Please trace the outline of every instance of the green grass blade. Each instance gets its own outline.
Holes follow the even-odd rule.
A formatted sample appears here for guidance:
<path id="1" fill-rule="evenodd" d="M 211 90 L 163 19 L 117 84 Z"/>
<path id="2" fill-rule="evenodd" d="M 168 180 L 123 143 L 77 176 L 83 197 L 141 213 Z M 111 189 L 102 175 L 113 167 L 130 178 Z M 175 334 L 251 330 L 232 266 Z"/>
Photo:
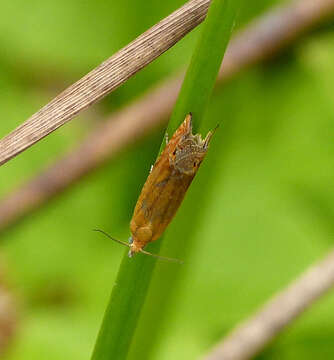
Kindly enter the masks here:
<path id="1" fill-rule="evenodd" d="M 216 79 L 233 27 L 235 19 L 236 5 L 237 1 L 229 0 L 214 0 L 209 9 L 206 21 L 204 22 L 202 31 L 196 48 L 193 55 L 171 118 L 168 127 L 168 132 L 169 130 L 172 134 L 182 121 L 187 113 L 192 112 L 193 116 L 193 125 L 195 130 L 200 127 L 199 125 L 203 120 L 212 92 Z"/>
<path id="2" fill-rule="evenodd" d="M 209 10 L 207 18 L 204 23 L 201 35 L 183 84 L 174 112 L 168 127 L 169 134 L 173 133 L 183 120 L 187 112 L 191 111 L 194 116 L 194 128 L 198 127 L 204 115 L 214 84 L 233 25 L 235 14 L 236 2 L 232 0 L 213 0 Z M 156 259 L 139 254 L 130 260 L 125 253 L 119 271 L 103 321 L 93 354 L 92 360 L 100 360 L 115 359 L 119 360 L 126 359 L 133 336 L 137 325 L 140 312 L 144 303 L 156 261 Z M 161 245 L 162 239 L 149 245 L 149 252 L 158 253 Z M 170 266 L 181 266 L 176 264 Z"/>
<path id="3" fill-rule="evenodd" d="M 107 308 L 94 351 L 92 358 L 94 360 L 121 359 L 125 359 L 127 355 L 130 344 L 147 291 L 156 259 L 139 254 L 133 258 L 129 259 L 126 252 L 123 258 L 116 281 L 113 288 L 111 297 Z"/>

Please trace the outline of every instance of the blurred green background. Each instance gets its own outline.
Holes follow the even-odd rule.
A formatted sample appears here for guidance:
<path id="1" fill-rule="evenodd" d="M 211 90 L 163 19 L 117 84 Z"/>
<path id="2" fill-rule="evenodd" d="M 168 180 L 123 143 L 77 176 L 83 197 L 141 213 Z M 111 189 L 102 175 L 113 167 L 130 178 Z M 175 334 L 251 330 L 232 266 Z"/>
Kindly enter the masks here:
<path id="1" fill-rule="evenodd" d="M 182 248 L 182 233 L 193 236 L 193 248 L 187 250 L 186 263 L 179 272 L 179 279 L 172 288 L 167 275 L 176 264 L 159 262 L 130 357 L 137 360 L 149 346 L 151 359 L 194 359 L 203 354 L 236 324 L 252 313 L 267 299 L 293 279 L 331 247 L 334 233 L 333 141 L 334 123 L 334 33 L 330 25 L 305 37 L 271 61 L 247 70 L 216 90 L 207 116 L 221 122 L 210 152 L 184 203 L 169 229 L 162 254 L 177 257 L 166 245 L 169 236 L 179 236 Z M 128 226 L 134 205 L 160 143 L 162 131 L 158 131 L 122 152 L 119 156 L 38 211 L 1 235 L 1 254 L 7 267 L 6 280 L 18 301 L 18 330 L 4 360 L 50 359 L 89 359 L 124 249 L 90 229 L 101 228 L 121 239 L 128 239 Z M 14 0 L 2 3 L 0 17 L 0 85 L 1 137 L 16 127 L 63 89 L 86 73 L 149 27 L 184 3 L 180 0 L 139 2 L 135 0 L 86 2 L 71 0 L 54 2 Z M 0 197 L 20 185 L 77 143 L 111 112 L 123 106 L 163 79 L 185 67 L 188 63 L 198 34 L 196 30 L 104 100 L 1 168 Z M 334 355 L 334 325 L 332 318 L 334 307 L 334 294 L 330 294 L 299 319 L 262 354 L 258 359 L 332 359 Z M 256 0 L 246 4 L 239 16 L 240 27 L 278 1 Z M 167 309 L 163 305 L 162 292 L 171 289 Z M 151 333 L 150 329 L 156 321 L 160 331 Z M 206 199 L 203 203 L 196 200 L 204 190 Z M 203 189 L 204 177 L 210 186 Z M 194 212 L 198 221 L 190 221 Z"/>

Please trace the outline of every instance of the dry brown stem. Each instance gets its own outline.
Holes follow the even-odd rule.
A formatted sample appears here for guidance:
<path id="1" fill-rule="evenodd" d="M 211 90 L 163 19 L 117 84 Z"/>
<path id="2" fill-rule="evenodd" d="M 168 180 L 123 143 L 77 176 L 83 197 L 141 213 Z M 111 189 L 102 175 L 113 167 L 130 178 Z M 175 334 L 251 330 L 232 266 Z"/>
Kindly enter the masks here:
<path id="1" fill-rule="evenodd" d="M 301 314 L 330 289 L 334 286 L 334 251 L 332 250 L 323 260 L 311 267 L 289 286 L 274 297 L 253 316 L 241 324 L 218 344 L 214 348 L 204 359 L 207 360 L 243 360 L 250 359 L 257 354 L 280 333 L 284 330 L 285 327 Z"/>
<path id="2" fill-rule="evenodd" d="M 93 104 L 117 88 L 128 79 L 167 50 L 205 19 L 210 0 L 190 0 L 190 1 L 141 35 L 136 39 L 64 91 L 36 113 L 11 133 L 0 141 L 0 165 L 3 164 L 69 121 L 82 110 Z"/>
<path id="3" fill-rule="evenodd" d="M 37 177 L 24 185 L 1 201 L 0 206 L 0 231 L 13 223 L 74 183 L 108 159 L 113 157 L 128 144 L 143 136 L 166 120 L 173 106 L 182 80 L 182 76 L 167 81 L 125 108 L 113 114 L 89 136 L 80 146 Z M 288 5 L 273 10 L 256 20 L 231 40 L 217 81 L 222 81 L 250 65 L 264 60 L 290 43 L 307 30 L 332 14 L 334 10 L 334 0 L 297 0 Z"/>
<path id="4" fill-rule="evenodd" d="M 15 332 L 16 324 L 16 316 L 13 301 L 12 295 L 9 293 L 7 289 L 0 286 L 0 355 L 6 352 L 9 344 L 12 340 Z"/>
<path id="5" fill-rule="evenodd" d="M 0 260 L 0 357 L 5 354 L 16 333 L 17 327 L 17 313 L 16 309 L 17 305 L 16 301 L 14 301 L 14 296 L 8 288 L 6 284 L 6 278 L 5 280 L 6 272 L 3 259 L 1 255 Z"/>

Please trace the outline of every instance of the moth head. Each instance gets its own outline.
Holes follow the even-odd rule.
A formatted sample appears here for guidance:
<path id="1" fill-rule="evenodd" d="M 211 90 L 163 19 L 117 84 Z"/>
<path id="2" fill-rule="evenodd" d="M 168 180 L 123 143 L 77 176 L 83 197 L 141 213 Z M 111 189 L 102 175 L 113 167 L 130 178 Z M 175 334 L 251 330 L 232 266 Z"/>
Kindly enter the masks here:
<path id="1" fill-rule="evenodd" d="M 133 257 L 134 254 L 140 252 L 142 250 L 142 246 L 138 245 L 138 243 L 134 242 L 132 242 L 129 247 L 129 250 L 128 255 L 130 258 Z"/>
<path id="2" fill-rule="evenodd" d="M 103 234 L 109 238 L 114 241 L 130 248 L 128 255 L 131 259 L 135 253 L 140 252 L 146 255 L 148 255 L 156 258 L 159 259 L 167 261 L 176 262 L 181 264 L 184 263 L 180 260 L 172 258 L 160 256 L 160 255 L 153 254 L 144 250 L 143 250 L 142 246 L 135 245 L 135 240 L 134 242 L 132 237 L 129 238 L 129 243 L 126 242 L 118 239 L 114 238 L 104 231 L 99 229 L 95 229 L 93 230 Z"/>

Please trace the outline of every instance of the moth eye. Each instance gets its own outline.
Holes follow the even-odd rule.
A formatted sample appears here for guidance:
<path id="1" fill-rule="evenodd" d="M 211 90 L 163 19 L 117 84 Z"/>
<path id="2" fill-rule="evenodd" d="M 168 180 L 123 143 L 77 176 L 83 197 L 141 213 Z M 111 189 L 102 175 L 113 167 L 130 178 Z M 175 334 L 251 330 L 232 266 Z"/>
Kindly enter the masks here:
<path id="1" fill-rule="evenodd" d="M 176 155 L 176 148 L 173 152 L 173 155 Z"/>

